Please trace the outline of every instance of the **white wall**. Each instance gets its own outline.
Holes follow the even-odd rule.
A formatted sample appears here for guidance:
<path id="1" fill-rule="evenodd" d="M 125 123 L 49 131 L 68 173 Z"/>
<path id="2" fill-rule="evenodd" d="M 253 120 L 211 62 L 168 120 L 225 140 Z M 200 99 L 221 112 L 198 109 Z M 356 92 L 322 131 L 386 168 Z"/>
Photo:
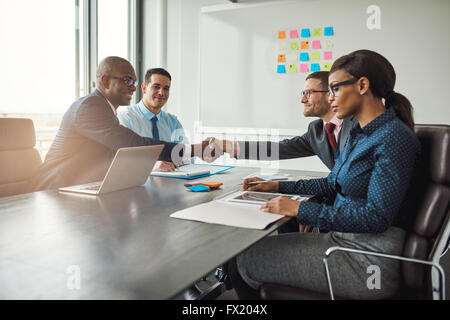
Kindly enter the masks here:
<path id="1" fill-rule="evenodd" d="M 450 107 L 447 98 L 447 74 L 449 67 L 448 53 L 450 49 L 450 39 L 444 36 L 450 29 L 450 21 L 447 16 L 450 12 L 450 0 L 399 0 L 394 2 L 386 0 L 370 1 L 341 1 L 317 0 L 315 1 L 298 1 L 293 5 L 311 8 L 323 5 L 325 11 L 335 13 L 337 17 L 344 16 L 356 6 L 375 4 L 382 8 L 382 27 L 387 28 L 397 27 L 408 34 L 408 38 L 391 36 L 386 42 L 386 48 L 379 48 L 380 51 L 393 50 L 404 51 L 404 53 L 395 55 L 395 59 L 391 60 L 397 70 L 411 68 L 411 72 L 397 74 L 397 90 L 410 98 L 415 108 L 415 120 L 419 123 L 450 123 Z M 226 0 L 168 0 L 167 38 L 167 68 L 173 77 L 171 95 L 166 109 L 177 115 L 185 128 L 192 133 L 198 120 L 201 101 L 200 80 L 201 24 L 201 6 L 230 3 Z M 146 33 L 144 44 L 144 68 L 155 66 L 155 49 L 151 43 L 154 38 L 152 22 L 155 12 L 154 7 L 156 0 L 147 0 L 144 18 Z M 280 167 L 322 171 L 326 170 L 325 166 L 315 157 L 296 160 L 282 161 Z M 300 134 L 306 130 L 307 122 L 302 117 L 299 104 L 299 114 L 293 115 L 299 117 L 299 128 L 285 128 Z M 363 14 L 354 18 L 364 25 L 367 15 Z M 251 20 L 252 9 L 237 9 L 248 12 L 248 19 Z M 370 36 L 379 43 L 376 29 Z M 416 36 L 407 29 L 420 31 Z M 228 123 L 237 114 L 229 114 Z M 281 1 L 279 6 L 292 6 Z M 410 56 L 424 58 L 411 60 Z M 256 161 L 249 165 L 258 165 Z M 412 47 L 414 54 L 409 54 Z M 370 45 L 371 38 L 366 39 Z"/>

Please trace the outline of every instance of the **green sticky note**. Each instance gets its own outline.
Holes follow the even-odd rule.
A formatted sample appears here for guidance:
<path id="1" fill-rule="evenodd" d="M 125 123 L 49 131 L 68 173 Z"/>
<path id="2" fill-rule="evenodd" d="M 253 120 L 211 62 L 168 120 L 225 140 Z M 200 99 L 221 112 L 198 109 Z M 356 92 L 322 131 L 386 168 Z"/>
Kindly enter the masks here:
<path id="1" fill-rule="evenodd" d="M 316 37 L 320 37 L 322 34 L 322 29 L 320 28 L 314 28 L 313 31 L 313 36 Z"/>
<path id="2" fill-rule="evenodd" d="M 320 52 L 312 52 L 311 56 L 311 60 L 313 61 L 317 61 L 320 60 Z"/>
<path id="3" fill-rule="evenodd" d="M 296 73 L 297 71 L 297 65 L 295 64 L 290 64 L 288 68 L 288 72 L 291 73 Z"/>
<path id="4" fill-rule="evenodd" d="M 330 71 L 331 69 L 331 65 L 332 67 L 331 63 L 324 63 L 323 66 L 323 71 Z"/>
<path id="5" fill-rule="evenodd" d="M 298 50 L 298 42 L 291 42 L 290 45 L 290 49 L 293 50 Z"/>

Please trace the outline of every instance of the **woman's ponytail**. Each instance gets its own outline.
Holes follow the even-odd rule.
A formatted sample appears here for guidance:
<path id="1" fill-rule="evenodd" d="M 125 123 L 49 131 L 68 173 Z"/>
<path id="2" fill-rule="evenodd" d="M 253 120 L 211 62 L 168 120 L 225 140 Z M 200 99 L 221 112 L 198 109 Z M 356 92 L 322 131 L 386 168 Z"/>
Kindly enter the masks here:
<path id="1" fill-rule="evenodd" d="M 386 107 L 392 107 L 394 110 L 398 118 L 401 120 L 409 127 L 414 131 L 414 121 L 412 112 L 413 108 L 409 100 L 403 95 L 397 92 L 391 91 L 385 97 L 385 103 Z"/>

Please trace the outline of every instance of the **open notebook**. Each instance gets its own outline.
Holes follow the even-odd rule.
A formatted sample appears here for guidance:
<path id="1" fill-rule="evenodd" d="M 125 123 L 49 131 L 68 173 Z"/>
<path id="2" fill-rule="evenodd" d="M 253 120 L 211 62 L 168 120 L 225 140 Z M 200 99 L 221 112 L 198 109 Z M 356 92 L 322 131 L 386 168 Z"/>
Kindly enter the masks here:
<path id="1" fill-rule="evenodd" d="M 174 178 L 189 179 L 193 179 L 212 175 L 229 170 L 234 167 L 232 166 L 211 165 L 203 164 L 187 164 L 179 167 L 174 171 L 168 172 L 159 172 L 161 171 L 151 173 L 152 176 L 158 176 Z"/>

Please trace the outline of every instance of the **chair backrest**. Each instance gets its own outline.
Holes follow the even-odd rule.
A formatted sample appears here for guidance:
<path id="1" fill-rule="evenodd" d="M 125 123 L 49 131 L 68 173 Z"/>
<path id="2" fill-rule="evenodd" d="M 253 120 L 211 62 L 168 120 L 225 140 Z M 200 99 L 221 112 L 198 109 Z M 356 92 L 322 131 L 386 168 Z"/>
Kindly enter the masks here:
<path id="1" fill-rule="evenodd" d="M 448 229 L 445 224 L 447 224 L 450 204 L 450 125 L 415 125 L 415 132 L 421 143 L 421 162 L 419 178 L 412 181 L 415 192 L 409 194 L 407 199 L 410 203 L 409 210 L 413 210 L 410 216 L 415 218 L 407 236 L 403 253 L 407 257 L 432 261 L 433 249 L 437 247 L 436 241 L 448 241 L 442 237 L 446 229 L 448 239 Z M 402 263 L 402 272 L 404 283 L 409 289 L 422 289 L 428 286 L 426 281 L 429 274 L 429 268 L 422 265 L 411 263 Z"/>
<path id="2" fill-rule="evenodd" d="M 31 119 L 13 118 L 0 118 L 0 197 L 8 196 L 28 192 L 29 188 L 28 180 L 34 176 L 42 162 L 39 152 L 34 148 L 36 140 L 35 135 L 34 125 Z"/>

